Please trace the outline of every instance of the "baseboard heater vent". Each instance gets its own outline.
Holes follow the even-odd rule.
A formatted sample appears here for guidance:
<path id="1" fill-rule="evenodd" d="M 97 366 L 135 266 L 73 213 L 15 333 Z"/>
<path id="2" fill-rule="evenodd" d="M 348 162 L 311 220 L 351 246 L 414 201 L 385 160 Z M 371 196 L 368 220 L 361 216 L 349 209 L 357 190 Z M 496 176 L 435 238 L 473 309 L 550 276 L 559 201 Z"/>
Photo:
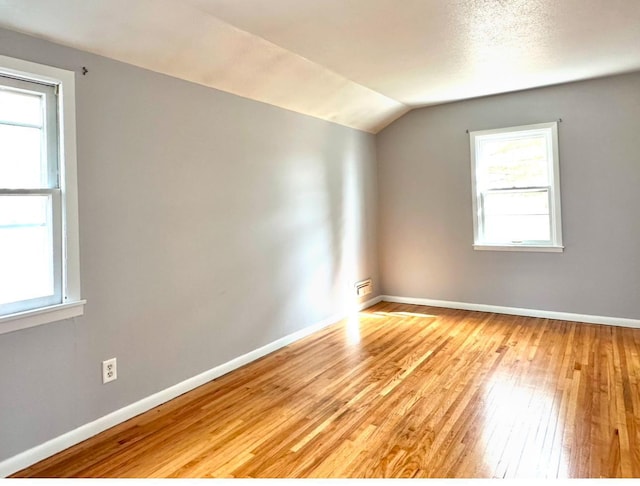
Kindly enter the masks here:
<path id="1" fill-rule="evenodd" d="M 355 284 L 356 295 L 360 297 L 372 293 L 372 280 L 370 279 L 366 279 Z"/>

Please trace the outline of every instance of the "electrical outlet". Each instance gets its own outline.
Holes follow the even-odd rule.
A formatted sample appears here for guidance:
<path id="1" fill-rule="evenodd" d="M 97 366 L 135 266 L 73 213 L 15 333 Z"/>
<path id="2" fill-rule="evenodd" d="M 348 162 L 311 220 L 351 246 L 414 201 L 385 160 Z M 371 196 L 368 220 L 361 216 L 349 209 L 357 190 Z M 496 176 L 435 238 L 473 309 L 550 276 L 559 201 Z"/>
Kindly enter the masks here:
<path id="1" fill-rule="evenodd" d="M 117 361 L 115 357 L 110 359 L 102 362 L 102 368 L 103 384 L 113 381 L 117 379 Z"/>

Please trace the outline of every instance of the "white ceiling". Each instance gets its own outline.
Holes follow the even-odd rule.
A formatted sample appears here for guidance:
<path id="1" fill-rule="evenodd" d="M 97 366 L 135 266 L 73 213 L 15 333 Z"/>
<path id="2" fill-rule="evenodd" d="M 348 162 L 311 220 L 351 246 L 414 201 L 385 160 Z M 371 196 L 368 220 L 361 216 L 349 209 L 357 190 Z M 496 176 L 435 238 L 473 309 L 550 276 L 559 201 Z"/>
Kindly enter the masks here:
<path id="1" fill-rule="evenodd" d="M 414 107 L 595 77 L 640 69 L 640 0 L 0 0 L 0 26 L 37 36 L 260 101 L 374 133 Z"/>

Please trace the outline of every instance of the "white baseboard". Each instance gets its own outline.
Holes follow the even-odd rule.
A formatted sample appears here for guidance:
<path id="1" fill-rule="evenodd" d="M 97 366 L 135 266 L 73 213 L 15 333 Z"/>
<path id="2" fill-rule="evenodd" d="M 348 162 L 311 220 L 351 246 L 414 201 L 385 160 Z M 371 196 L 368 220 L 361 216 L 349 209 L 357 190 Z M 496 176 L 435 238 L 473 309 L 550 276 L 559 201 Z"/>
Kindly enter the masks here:
<path id="1" fill-rule="evenodd" d="M 519 308 L 480 304 L 406 297 L 383 295 L 381 300 L 389 302 L 410 304 L 466 310 L 532 317 L 545 318 L 560 320 L 609 325 L 623 327 L 640 328 L 640 320 L 627 318 L 601 316 L 587 315 L 571 313 Z"/>
<path id="2" fill-rule="evenodd" d="M 149 396 L 75 429 L 12 457 L 0 462 L 0 478 L 6 477 L 83 441 L 121 423 L 177 397 L 223 375 L 316 332 L 345 318 L 349 312 L 344 312 L 339 315 L 335 315 L 270 343 L 161 391 Z M 383 297 L 379 296 L 355 306 L 355 310 L 362 310 L 381 301 Z"/>

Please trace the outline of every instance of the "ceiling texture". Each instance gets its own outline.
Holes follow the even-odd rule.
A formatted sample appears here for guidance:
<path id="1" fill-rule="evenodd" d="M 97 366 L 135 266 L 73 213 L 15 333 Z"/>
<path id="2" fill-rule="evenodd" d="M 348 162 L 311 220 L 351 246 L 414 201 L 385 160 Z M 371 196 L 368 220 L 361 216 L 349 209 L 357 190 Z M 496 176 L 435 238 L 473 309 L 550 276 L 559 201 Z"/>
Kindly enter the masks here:
<path id="1" fill-rule="evenodd" d="M 640 70 L 640 0 L 0 0 L 0 26 L 280 107 L 369 132 L 376 133 L 410 109 L 464 99 Z"/>

